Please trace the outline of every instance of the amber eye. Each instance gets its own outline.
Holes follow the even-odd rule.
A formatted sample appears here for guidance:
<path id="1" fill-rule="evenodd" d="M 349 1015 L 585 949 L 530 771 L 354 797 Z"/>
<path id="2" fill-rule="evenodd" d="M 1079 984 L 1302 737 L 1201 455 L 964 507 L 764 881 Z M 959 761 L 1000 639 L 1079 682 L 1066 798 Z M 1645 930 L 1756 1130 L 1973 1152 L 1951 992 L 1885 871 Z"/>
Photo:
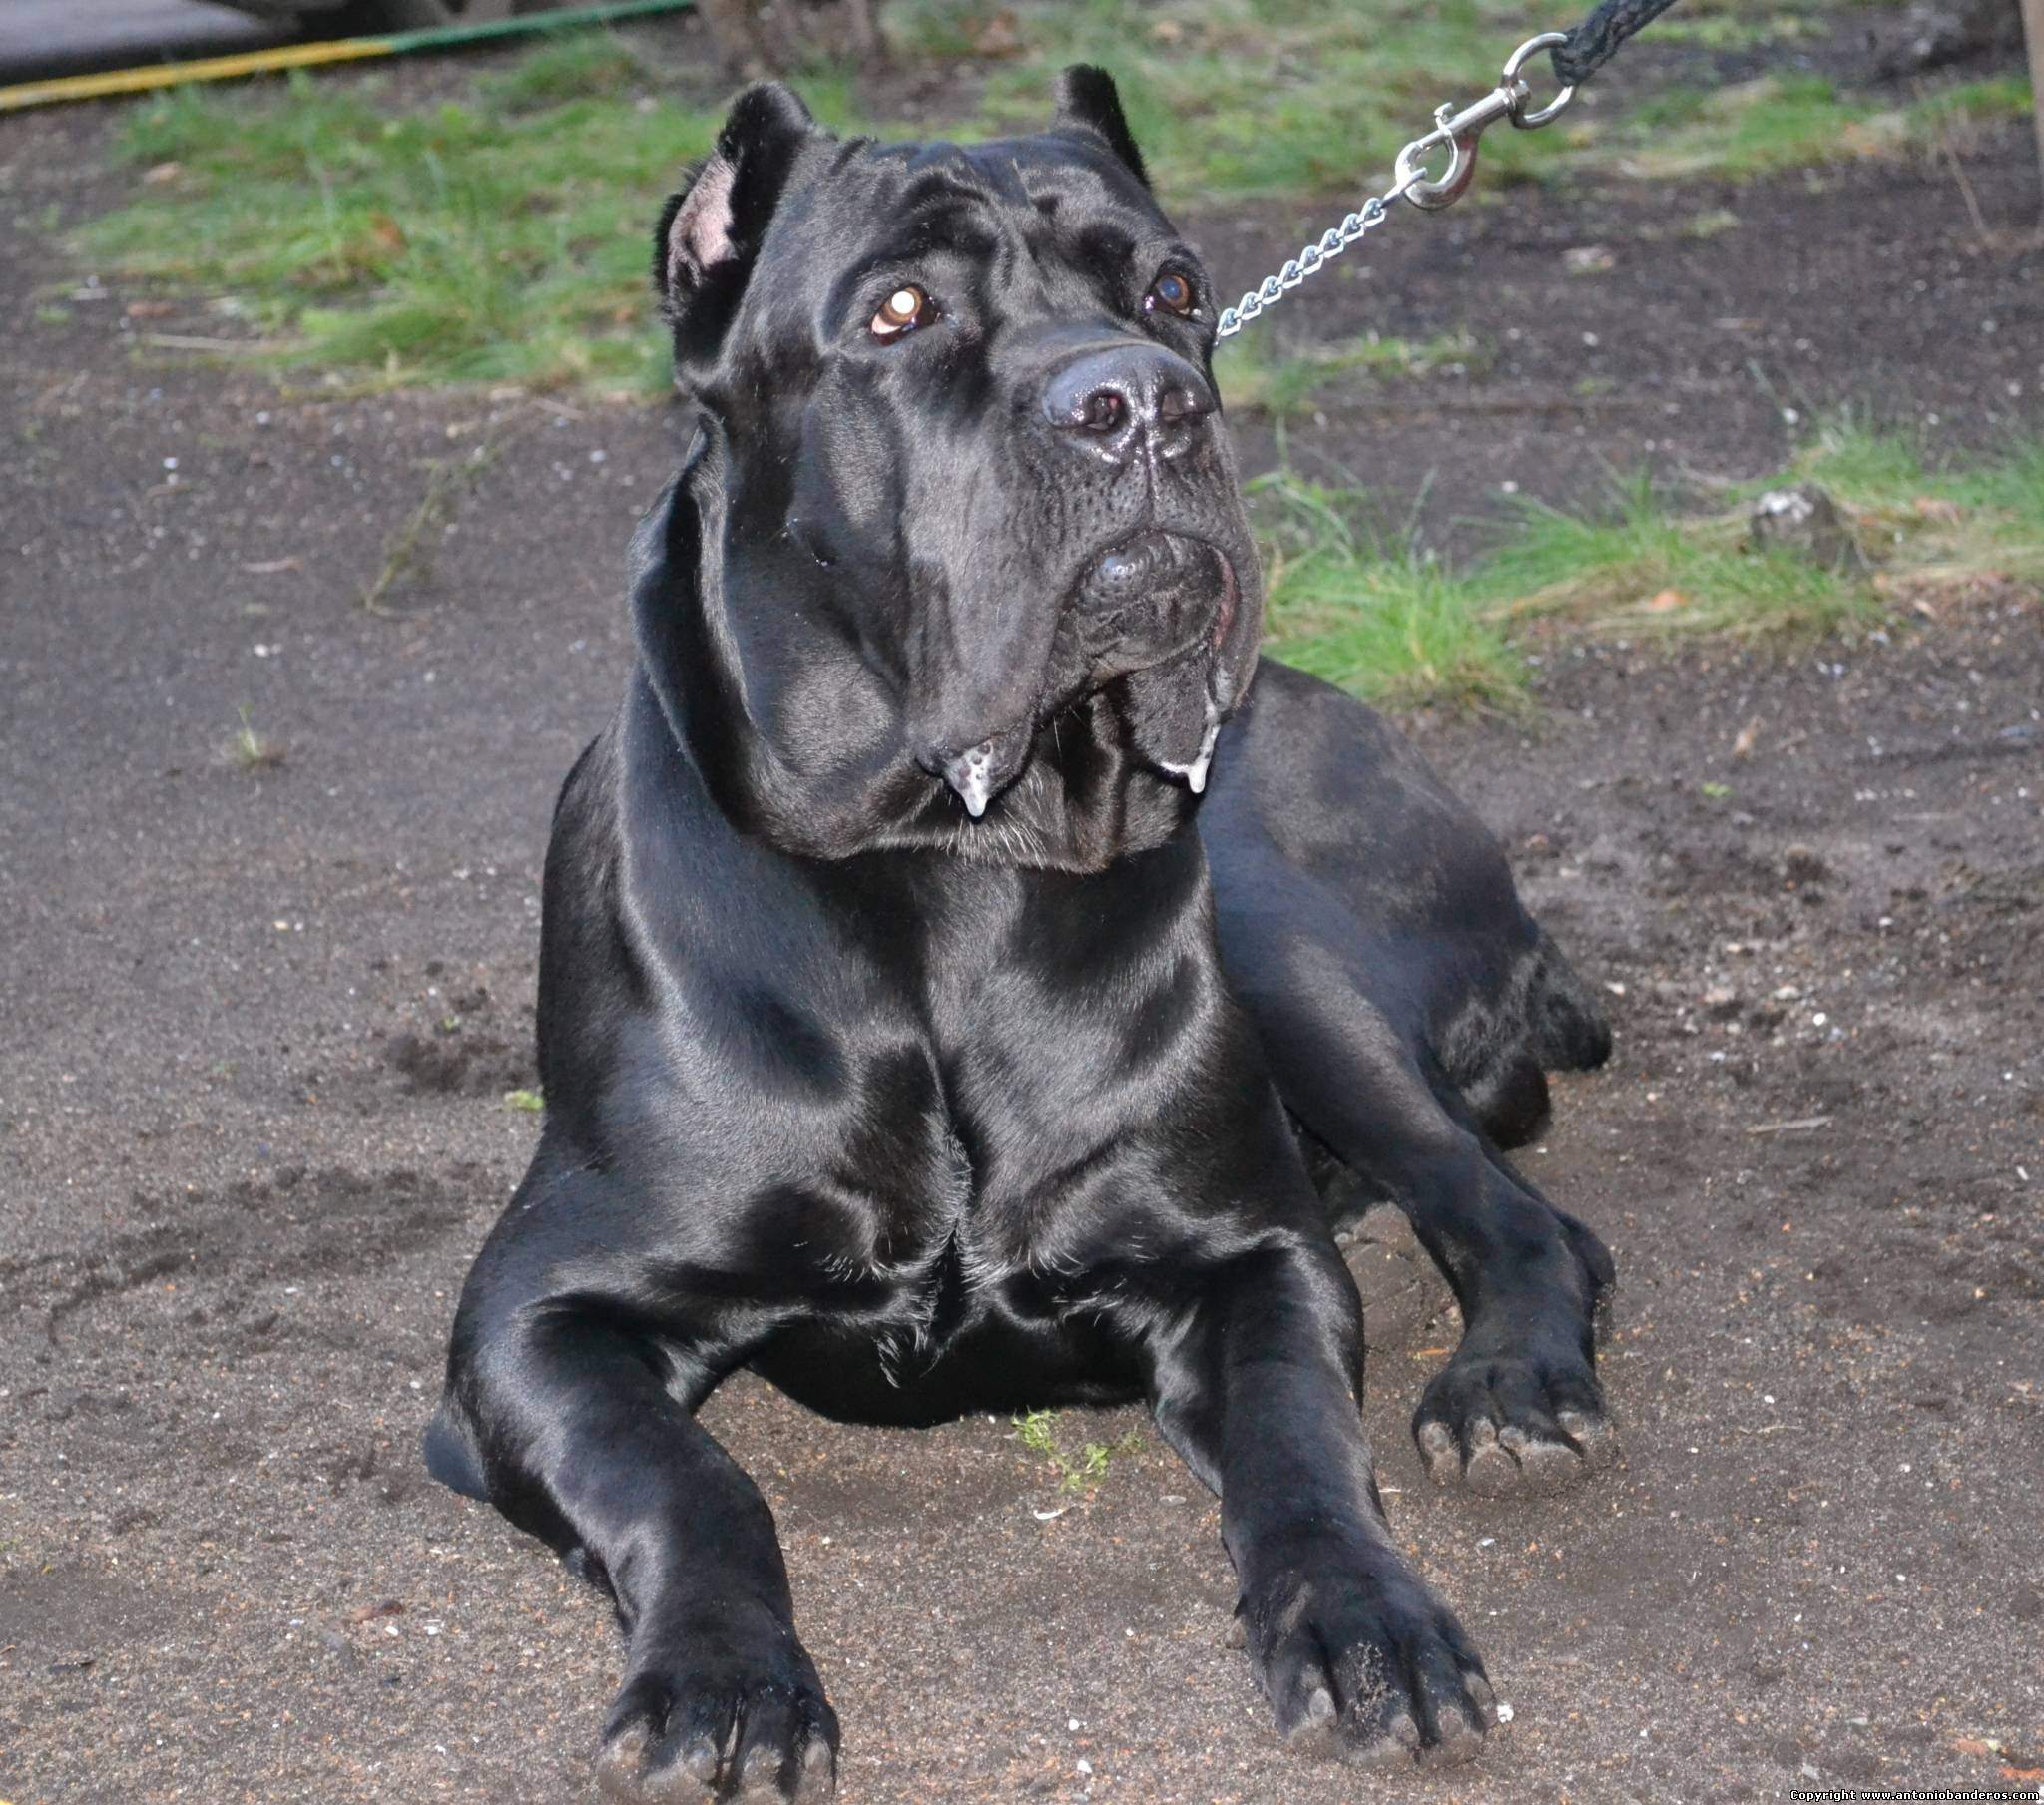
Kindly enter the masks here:
<path id="1" fill-rule="evenodd" d="M 929 324 L 937 317 L 936 308 L 926 292 L 915 284 L 905 284 L 889 294 L 870 322 L 870 330 L 877 338 L 888 339 Z"/>
<path id="2" fill-rule="evenodd" d="M 1172 270 L 1166 270 L 1157 277 L 1150 290 L 1145 303 L 1146 311 L 1160 307 L 1179 316 L 1190 316 L 1195 309 L 1197 297 L 1193 285 L 1184 275 Z"/>

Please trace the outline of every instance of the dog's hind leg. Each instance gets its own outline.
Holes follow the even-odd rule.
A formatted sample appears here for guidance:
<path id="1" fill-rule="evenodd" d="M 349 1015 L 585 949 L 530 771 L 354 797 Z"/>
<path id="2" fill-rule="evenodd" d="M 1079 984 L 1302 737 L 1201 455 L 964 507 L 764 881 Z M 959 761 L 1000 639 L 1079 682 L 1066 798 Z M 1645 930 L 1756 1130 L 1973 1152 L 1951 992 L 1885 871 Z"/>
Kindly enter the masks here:
<path id="1" fill-rule="evenodd" d="M 606 1796 L 635 1805 L 705 1796 L 813 1803 L 833 1793 L 838 1725 L 793 1626 L 789 1586 L 770 1512 L 753 1482 L 697 1421 L 695 1411 L 734 1361 L 735 1350 L 692 1331 L 685 1298 L 666 1294 L 643 1256 L 629 1253 L 650 1213 L 616 1181 L 546 1147 L 473 1268 L 455 1321 L 446 1394 L 424 1446 L 429 1469 L 458 1490 L 482 1493 L 516 1524 L 547 1541 L 578 1571 L 610 1591 L 629 1642 L 626 1679 L 608 1720 L 597 1772 Z"/>
<path id="2" fill-rule="evenodd" d="M 1505 1149 L 1529 1144 L 1545 1128 L 1551 1115 L 1547 1073 L 1595 1069 L 1609 1058 L 1612 1036 L 1600 1007 L 1559 947 L 1540 928 L 1532 927 L 1533 938 L 1488 985 L 1471 984 L 1426 1032 L 1426 1039 L 1468 1113 L 1492 1143 Z"/>
<path id="3" fill-rule="evenodd" d="M 1555 1491 L 1607 1463 L 1617 1449 L 1595 1368 L 1594 1333 L 1599 1302 L 1614 1279 L 1611 1257 L 1589 1228 L 1558 1209 L 1502 1161 L 1481 1130 L 1453 1102 L 1453 1094 L 1322 946 L 1294 940 L 1281 959 L 1231 963 L 1230 974 L 1260 1025 L 1278 1089 L 1288 1109 L 1345 1163 L 1400 1206 L 1455 1293 L 1465 1330 L 1453 1358 L 1427 1387 L 1413 1421 L 1414 1434 L 1432 1477 L 1488 1494 Z"/>
<path id="4" fill-rule="evenodd" d="M 1222 744 L 1200 823 L 1215 886 L 1218 933 L 1229 983 L 1254 1014 L 1285 1107 L 1374 1193 L 1396 1201 L 1455 1292 L 1466 1326 L 1457 1354 L 1426 1390 L 1413 1427 L 1434 1477 L 1488 1491 L 1552 1488 L 1602 1463 L 1616 1448 L 1595 1373 L 1594 1324 L 1614 1270 L 1601 1241 L 1511 1170 L 1496 1149 L 1537 1134 L 1548 1114 L 1546 1069 L 1595 1065 L 1609 1052 L 1609 1034 L 1592 995 L 1522 906 L 1498 844 L 1383 721 L 1340 692 L 1281 666 L 1266 665 L 1244 714 Z"/>

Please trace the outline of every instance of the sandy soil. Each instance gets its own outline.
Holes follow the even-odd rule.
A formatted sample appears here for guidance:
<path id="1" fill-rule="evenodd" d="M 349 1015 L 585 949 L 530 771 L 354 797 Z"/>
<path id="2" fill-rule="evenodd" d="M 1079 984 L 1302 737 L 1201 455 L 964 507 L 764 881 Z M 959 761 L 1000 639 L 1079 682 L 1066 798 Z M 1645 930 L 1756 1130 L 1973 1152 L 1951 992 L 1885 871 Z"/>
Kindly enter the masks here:
<path id="1" fill-rule="evenodd" d="M 626 533 L 677 453 L 661 413 L 501 398 L 286 399 L 259 378 L 135 363 L 126 296 L 74 303 L 67 328 L 30 324 L 60 266 L 40 222 L 110 192 L 93 159 L 104 114 L 0 122 L 0 397 L 10 450 L 0 512 L 0 1796 L 46 1801 L 579 1800 L 618 1658 L 604 1605 L 490 1514 L 430 1486 L 414 1460 L 457 1284 L 536 1131 L 502 1095 L 528 1078 L 538 873 L 553 787 L 613 701 L 629 654 L 618 584 Z M 1423 741 L 1508 840 L 1530 895 L 1613 996 L 1621 1053 L 1607 1072 L 1571 1083 L 1531 1170 L 1613 1244 L 1625 1285 L 1605 1370 L 1629 1441 L 1624 1468 L 1570 1499 L 1509 1506 L 1430 1491 L 1403 1426 L 1453 1327 L 1422 1308 L 1379 1313 L 1369 1412 L 1396 1527 L 1478 1637 L 1515 1719 L 1474 1769 L 1396 1782 L 1298 1763 L 1278 1751 L 1228 1630 L 1232 1594 L 1214 1507 L 1152 1435 L 1089 1495 L 1069 1495 L 1002 1421 L 903 1435 L 829 1427 L 750 1382 L 711 1410 L 780 1518 L 804 1633 L 844 1718 L 846 1801 L 1124 1800 L 1149 1805 L 1776 1798 L 1797 1785 L 1986 1785 L 2044 1767 L 2044 638 L 2036 605 L 1989 585 L 1873 641 L 1783 657 L 1549 648 L 1537 724 L 1417 720 Z M 1639 195 L 1598 189 L 1399 230 L 1311 315 L 1314 330 L 1471 328 L 1501 352 L 1466 382 L 1386 388 L 1291 448 L 1343 461 L 1403 506 L 1431 470 L 1437 519 L 1480 514 L 1496 485 L 1581 493 L 1605 459 L 1749 473 L 1780 457 L 1794 408 L 1869 401 L 1964 440 L 2038 411 L 2044 320 L 2035 248 L 1977 240 L 1944 176 L 1902 170 L 1741 192 L 1738 230 L 1702 243 L 1645 239 Z M 435 461 L 490 441 L 496 455 L 382 615 L 358 605 Z M 1291 222 L 1195 221 L 1222 267 L 1249 279 L 1292 242 Z M 2036 203 L 2015 133 L 1968 166 L 1991 218 L 2015 226 Z M 246 712 L 282 760 L 247 767 L 228 750 Z M 1563 247 L 1610 244 L 1608 276 L 1566 277 Z M 1580 394 L 1587 331 L 1613 389 Z M 1062 1430 L 1108 1442 L 1141 1423 L 1126 1415 Z"/>

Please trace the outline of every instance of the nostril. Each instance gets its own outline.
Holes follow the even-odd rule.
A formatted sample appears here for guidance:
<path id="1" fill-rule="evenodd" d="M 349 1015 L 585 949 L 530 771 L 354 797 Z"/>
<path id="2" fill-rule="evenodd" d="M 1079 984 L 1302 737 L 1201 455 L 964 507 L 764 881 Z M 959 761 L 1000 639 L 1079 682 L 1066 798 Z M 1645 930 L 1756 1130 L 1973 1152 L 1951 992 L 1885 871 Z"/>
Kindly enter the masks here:
<path id="1" fill-rule="evenodd" d="M 1095 578 L 1108 593 L 1118 595 L 1135 590 L 1148 576 L 1151 560 L 1145 549 L 1133 545 L 1108 552 L 1097 561 L 1094 570 Z"/>
<path id="2" fill-rule="evenodd" d="M 1203 417 L 1209 410 L 1200 397 L 1188 388 L 1174 385 L 1165 389 L 1158 402 L 1158 416 L 1162 423 L 1173 426 Z"/>
<path id="3" fill-rule="evenodd" d="M 1078 423 L 1084 429 L 1095 432 L 1111 432 L 1119 427 L 1127 411 L 1127 402 L 1117 390 L 1102 388 L 1089 395 L 1083 404 Z"/>

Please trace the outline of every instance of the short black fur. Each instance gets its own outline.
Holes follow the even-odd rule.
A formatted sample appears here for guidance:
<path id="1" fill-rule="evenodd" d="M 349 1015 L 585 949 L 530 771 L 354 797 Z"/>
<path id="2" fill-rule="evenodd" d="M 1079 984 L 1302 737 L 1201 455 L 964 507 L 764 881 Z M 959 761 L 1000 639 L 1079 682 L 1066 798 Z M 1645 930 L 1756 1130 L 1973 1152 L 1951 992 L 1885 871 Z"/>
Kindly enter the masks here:
<path id="1" fill-rule="evenodd" d="M 1600 1464 L 1614 1445 L 1594 1371 L 1593 1316 L 1613 1269 L 1594 1233 L 1544 1200 L 1500 1154 L 1546 1118 L 1545 1069 L 1600 1062 L 1610 1041 L 1593 999 L 1519 901 L 1499 847 L 1380 718 L 1322 683 L 1258 656 L 1262 584 L 1212 380 L 1213 285 L 1150 195 L 1110 81 L 1074 71 L 1052 132 L 973 148 L 831 140 L 780 90 L 753 90 L 659 226 L 656 260 L 695 430 L 687 460 L 634 541 L 631 599 L 639 655 L 617 717 L 575 765 L 558 800 L 545 876 L 538 1039 L 547 1113 L 535 1160 L 464 1287 L 426 1462 L 548 1543 L 614 1596 L 629 1652 L 598 1768 L 613 1798 L 824 1798 L 833 1790 L 839 1727 L 801 1642 L 769 1512 L 696 1411 L 741 1366 L 841 1419 L 923 1425 L 971 1410 L 1141 1400 L 1220 1505 L 1255 1670 L 1287 1737 L 1391 1761 L 1473 1754 L 1495 1714 L 1479 1656 L 1391 1540 L 1360 1421 L 1361 1311 L 1308 1158 L 1346 1199 L 1394 1199 L 1456 1289 L 1465 1339 L 1423 1397 L 1413 1427 L 1435 1478 L 1487 1490 L 1548 1488 Z"/>

